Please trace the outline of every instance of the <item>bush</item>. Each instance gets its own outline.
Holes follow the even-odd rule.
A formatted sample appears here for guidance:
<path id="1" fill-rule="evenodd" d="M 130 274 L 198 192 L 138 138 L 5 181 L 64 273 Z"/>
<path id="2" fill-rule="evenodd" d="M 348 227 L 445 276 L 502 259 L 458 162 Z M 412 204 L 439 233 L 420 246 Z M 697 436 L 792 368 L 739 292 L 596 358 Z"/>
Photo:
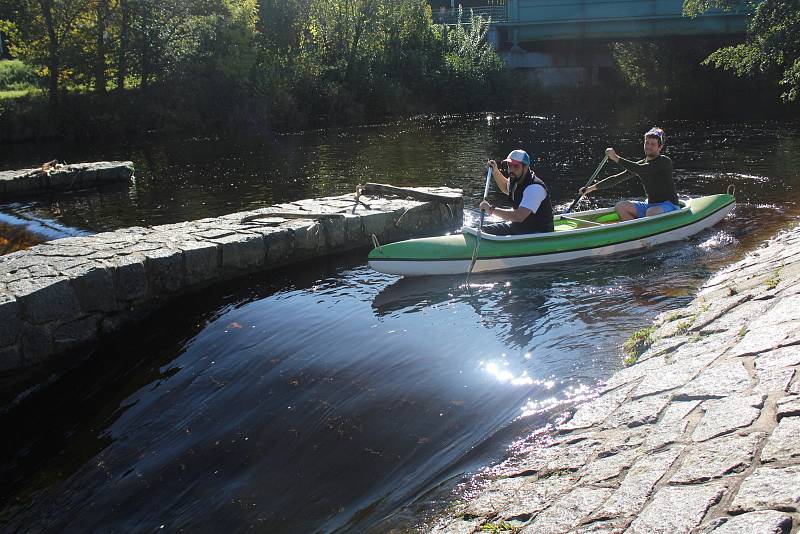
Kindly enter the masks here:
<path id="1" fill-rule="evenodd" d="M 0 90 L 20 90 L 30 88 L 36 85 L 37 81 L 37 76 L 31 67 L 19 60 L 0 60 Z"/>

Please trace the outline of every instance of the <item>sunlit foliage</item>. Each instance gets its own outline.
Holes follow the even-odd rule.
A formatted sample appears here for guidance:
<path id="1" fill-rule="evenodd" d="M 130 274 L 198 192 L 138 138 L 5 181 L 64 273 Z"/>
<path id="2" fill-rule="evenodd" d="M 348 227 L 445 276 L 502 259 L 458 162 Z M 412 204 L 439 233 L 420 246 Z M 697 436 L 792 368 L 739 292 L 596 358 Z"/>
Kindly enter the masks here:
<path id="1" fill-rule="evenodd" d="M 257 117 L 311 120 L 319 116 L 358 116 L 370 112 L 384 113 L 411 103 L 442 98 L 441 91 L 451 85 L 468 97 L 489 94 L 490 79 L 503 65 L 485 38 L 488 25 L 484 19 L 463 16 L 464 25 L 447 30 L 432 23 L 430 4 L 424 0 L 13 0 L 14 8 L 0 10 L 5 19 L 0 30 L 11 37 L 11 55 L 33 67 L 46 84 L 53 107 L 65 93 L 83 92 L 103 99 L 108 91 L 131 92 L 121 103 L 147 94 L 187 107 L 200 118 L 212 114 L 219 118 L 255 121 Z M 149 105 L 157 101 L 151 96 L 145 101 Z"/>
<path id="2" fill-rule="evenodd" d="M 732 71 L 740 76 L 751 75 L 755 76 L 774 75 L 777 79 L 782 91 L 781 96 L 784 101 L 796 101 L 800 90 L 800 0 L 773 0 L 753 1 L 746 3 L 734 0 L 684 0 L 684 14 L 695 17 L 711 8 L 720 8 L 729 10 L 747 8 L 754 11 L 748 22 L 746 42 L 740 44 L 721 48 L 712 53 L 704 62 L 719 68 Z"/>

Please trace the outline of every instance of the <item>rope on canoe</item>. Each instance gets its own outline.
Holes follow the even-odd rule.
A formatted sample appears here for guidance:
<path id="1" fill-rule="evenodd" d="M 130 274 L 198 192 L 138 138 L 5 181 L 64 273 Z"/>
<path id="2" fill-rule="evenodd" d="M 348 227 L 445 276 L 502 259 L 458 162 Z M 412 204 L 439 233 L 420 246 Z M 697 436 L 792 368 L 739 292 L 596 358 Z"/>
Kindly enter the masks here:
<path id="1" fill-rule="evenodd" d="M 261 221 L 254 224 L 273 225 L 281 224 L 287 220 L 294 219 L 322 220 L 329 219 L 344 219 L 346 215 L 339 213 L 323 213 L 301 212 L 262 212 L 255 214 L 246 216 L 239 221 L 239 224 L 253 223 L 259 219 L 264 219 L 268 218 L 277 219 L 283 219 L 283 221 Z"/>
<path id="2" fill-rule="evenodd" d="M 381 250 L 381 246 L 377 237 L 375 233 L 371 234 L 371 238 L 374 248 L 377 248 L 380 252 Z"/>
<path id="3" fill-rule="evenodd" d="M 395 223 L 396 228 L 397 227 L 400 225 L 400 222 L 406 214 L 410 211 L 408 208 L 404 207 L 404 211 Z"/>

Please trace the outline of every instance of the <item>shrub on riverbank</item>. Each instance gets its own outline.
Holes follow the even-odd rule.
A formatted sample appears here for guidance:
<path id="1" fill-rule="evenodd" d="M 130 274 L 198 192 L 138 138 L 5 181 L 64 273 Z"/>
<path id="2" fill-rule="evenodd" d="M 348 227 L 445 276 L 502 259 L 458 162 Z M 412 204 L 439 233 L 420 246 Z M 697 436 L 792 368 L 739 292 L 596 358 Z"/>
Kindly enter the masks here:
<path id="1" fill-rule="evenodd" d="M 37 78 L 32 68 L 19 60 L 0 60 L 0 91 L 23 91 L 36 87 Z"/>

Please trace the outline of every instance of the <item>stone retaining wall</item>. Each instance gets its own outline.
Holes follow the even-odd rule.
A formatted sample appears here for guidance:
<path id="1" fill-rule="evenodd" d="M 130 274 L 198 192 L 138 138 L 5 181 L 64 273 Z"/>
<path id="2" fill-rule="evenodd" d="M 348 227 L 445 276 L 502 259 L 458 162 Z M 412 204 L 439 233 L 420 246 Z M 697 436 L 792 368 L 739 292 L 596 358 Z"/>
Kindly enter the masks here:
<path id="1" fill-rule="evenodd" d="M 582 405 L 547 440 L 527 443 L 531 452 L 496 469 L 504 474 L 473 499 L 461 503 L 432 529 L 439 533 L 506 532 L 547 533 L 768 533 L 797 532 L 800 518 L 800 282 L 800 230 L 796 229 L 778 235 L 767 245 L 709 280 L 689 307 L 660 315 L 651 345 L 637 363 L 612 376 L 597 398 Z"/>
<path id="2" fill-rule="evenodd" d="M 221 217 L 146 228 L 131 228 L 85 237 L 65 238 L 0 257 L 0 371 L 8 375 L 46 362 L 57 356 L 92 343 L 181 294 L 240 275 L 369 245 L 374 234 L 382 243 L 422 234 L 432 235 L 446 228 L 461 227 L 463 203 L 460 191 L 446 188 L 426 188 L 407 191 L 411 194 L 437 194 L 439 201 L 422 201 L 405 198 L 387 198 L 361 193 L 357 207 L 353 195 L 301 201 Z"/>
<path id="3" fill-rule="evenodd" d="M 109 162 L 101 162 L 70 164 L 65 165 L 57 164 L 51 166 L 47 164 L 41 168 L 6 171 L 0 171 L 0 199 L 56 191 L 76 190 L 94 186 L 127 181 L 134 175 L 133 163 L 129 161 L 113 161 Z"/>

